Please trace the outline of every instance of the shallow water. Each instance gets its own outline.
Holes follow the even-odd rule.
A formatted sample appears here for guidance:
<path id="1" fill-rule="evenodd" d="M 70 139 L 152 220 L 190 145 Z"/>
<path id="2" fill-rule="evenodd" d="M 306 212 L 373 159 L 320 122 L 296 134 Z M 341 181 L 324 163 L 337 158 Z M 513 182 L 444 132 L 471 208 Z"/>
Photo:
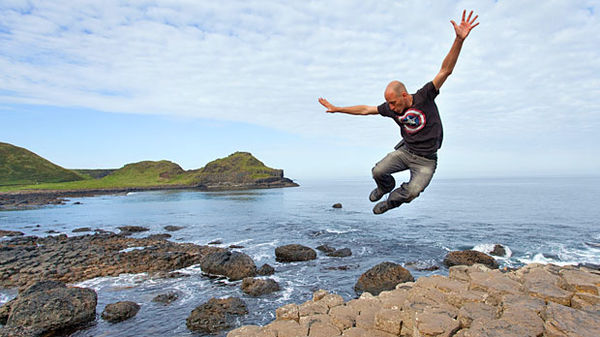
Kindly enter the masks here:
<path id="1" fill-rule="evenodd" d="M 518 266 L 531 262 L 566 264 L 579 263 L 600 264 L 600 208 L 600 178 L 435 180 L 417 200 L 380 216 L 373 216 L 368 195 L 373 186 L 370 180 L 322 181 L 299 181 L 302 187 L 294 188 L 232 192 L 161 191 L 73 199 L 65 205 L 32 210 L 0 212 L 0 228 L 43 237 L 48 229 L 74 236 L 72 230 L 81 226 L 117 231 L 117 226 L 137 224 L 151 229 L 135 237 L 167 232 L 162 228 L 167 225 L 186 226 L 181 231 L 171 232 L 173 241 L 202 244 L 221 239 L 223 248 L 233 244 L 245 246 L 239 250 L 251 256 L 259 266 L 267 262 L 276 268 L 274 277 L 282 288 L 281 292 L 254 299 L 242 293 L 237 282 L 208 278 L 195 266 L 180 271 L 190 276 L 176 279 L 152 279 L 143 274 L 93 279 L 77 284 L 94 288 L 98 293 L 98 314 L 108 303 L 131 299 L 143 307 L 135 318 L 118 324 L 111 324 L 98 319 L 95 325 L 77 332 L 72 336 L 132 336 L 136 335 L 199 336 L 186 329 L 185 319 L 194 308 L 212 297 L 239 296 L 248 304 L 250 314 L 240 319 L 240 324 L 265 324 L 272 320 L 277 307 L 290 302 L 301 303 L 311 298 L 313 291 L 322 288 L 338 293 L 348 300 L 356 296 L 352 288 L 361 273 L 383 260 L 399 263 L 417 262 L 422 267 L 438 265 L 441 269 L 431 272 L 410 270 L 415 277 L 448 272 L 440 263 L 449 250 L 473 249 L 489 251 L 496 242 L 507 246 L 507 256 L 497 259 L 502 266 Z M 354 255 L 346 258 L 331 258 L 320 254 L 317 260 L 283 265 L 275 261 L 274 248 L 288 243 L 298 243 L 313 247 L 324 244 L 339 248 L 350 247 Z M 168 306 L 151 302 L 153 296 L 169 291 L 178 291 L 179 299 Z M 0 294 L 1 304 L 16 295 L 15 290 L 2 290 Z M 343 204 L 343 209 L 334 209 L 330 206 L 338 201 Z"/>

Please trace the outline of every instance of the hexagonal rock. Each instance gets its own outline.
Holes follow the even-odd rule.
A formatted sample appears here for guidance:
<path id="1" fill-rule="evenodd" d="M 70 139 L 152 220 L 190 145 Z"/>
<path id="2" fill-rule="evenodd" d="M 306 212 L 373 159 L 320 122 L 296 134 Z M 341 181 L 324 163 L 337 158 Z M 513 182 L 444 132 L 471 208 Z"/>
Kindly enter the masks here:
<path id="1" fill-rule="evenodd" d="M 498 336 L 507 337 L 536 337 L 539 335 L 531 335 L 528 329 L 520 326 L 511 324 L 509 321 L 502 319 L 497 319 L 489 321 L 479 320 L 474 321 L 470 328 L 464 333 L 464 337 L 494 337 Z"/>
<path id="2" fill-rule="evenodd" d="M 353 308 L 349 306 L 345 305 L 340 305 L 330 309 L 329 314 L 331 318 L 332 323 L 339 329 L 343 331 L 352 327 L 355 325 L 355 319 L 357 315 L 358 317 L 359 312 Z"/>
<path id="3" fill-rule="evenodd" d="M 448 267 L 459 265 L 466 265 L 470 266 L 477 263 L 482 264 L 488 267 L 493 269 L 497 269 L 498 265 L 494 258 L 484 253 L 478 251 L 472 250 L 466 250 L 464 251 L 453 251 L 448 253 L 444 259 L 443 263 Z"/>
<path id="4" fill-rule="evenodd" d="M 228 333 L 226 337 L 277 337 L 277 333 L 274 331 L 267 328 L 254 325 L 248 325 L 233 330 Z"/>
<path id="5" fill-rule="evenodd" d="M 121 301 L 107 305 L 101 315 L 103 319 L 109 322 L 114 323 L 120 322 L 128 319 L 135 316 L 139 312 L 140 307 L 137 303 L 130 301 Z"/>
<path id="6" fill-rule="evenodd" d="M 231 327 L 236 316 L 243 315 L 248 313 L 246 305 L 240 298 L 230 297 L 229 298 L 221 299 L 212 298 L 207 302 L 195 308 L 190 314 L 186 320 L 186 325 L 190 330 L 211 333 L 217 332 Z"/>
<path id="7" fill-rule="evenodd" d="M 252 258 L 245 254 L 240 252 L 235 252 L 226 251 L 222 252 L 217 252 L 205 255 L 200 264 L 202 271 L 209 274 L 222 275 L 227 277 L 231 280 L 240 280 L 246 277 L 252 277 L 256 275 L 256 266 Z"/>
<path id="8" fill-rule="evenodd" d="M 477 319 L 482 320 L 489 321 L 495 319 L 497 313 L 497 309 L 487 304 L 474 302 L 475 303 L 466 303 L 459 311 L 458 318 L 461 328 L 470 327 L 472 322 Z"/>
<path id="9" fill-rule="evenodd" d="M 459 322 L 444 313 L 438 313 L 430 311 L 425 311 L 422 313 L 416 313 L 415 320 L 414 329 L 416 333 L 413 335 L 422 336 L 452 336 L 460 327 Z"/>
<path id="10" fill-rule="evenodd" d="M 375 315 L 375 328 L 395 335 L 400 335 L 402 324 L 402 317 L 400 309 L 380 309 Z"/>
<path id="11" fill-rule="evenodd" d="M 388 333 L 383 331 L 370 329 L 366 329 L 358 327 L 352 327 L 352 328 L 345 330 L 342 335 L 344 337 L 395 337 L 398 335 Z"/>
<path id="12" fill-rule="evenodd" d="M 313 260 L 317 258 L 316 251 L 311 248 L 298 244 L 290 244 L 275 248 L 276 261 L 281 262 L 292 262 Z"/>
<path id="13" fill-rule="evenodd" d="M 571 291 L 583 293 L 587 293 L 598 296 L 599 295 L 600 279 L 600 275 L 590 273 L 583 270 L 568 269 L 564 269 L 559 272 L 563 279 L 566 284 L 566 289 Z"/>
<path id="14" fill-rule="evenodd" d="M 545 320 L 544 329 L 545 327 L 545 336 L 552 337 L 557 336 L 600 337 L 600 316 L 551 302 L 547 306 L 543 316 Z"/>
<path id="15" fill-rule="evenodd" d="M 276 319 L 279 320 L 293 320 L 297 322 L 299 322 L 300 315 L 299 312 L 299 306 L 296 304 L 292 303 L 283 306 L 276 309 Z"/>
<path id="16" fill-rule="evenodd" d="M 267 329 L 275 331 L 278 337 L 289 337 L 306 336 L 308 335 L 308 331 L 306 327 L 299 324 L 298 322 L 290 320 L 277 320 L 265 326 Z"/>
<path id="17" fill-rule="evenodd" d="M 275 292 L 281 290 L 277 282 L 271 279 L 260 279 L 249 277 L 243 279 L 241 286 L 242 291 L 247 294 L 255 297 Z"/>
<path id="18" fill-rule="evenodd" d="M 552 301 L 564 305 L 570 305 L 571 298 L 573 293 L 562 289 L 558 286 L 562 283 L 561 277 L 553 274 L 541 268 L 536 268 L 530 270 L 522 276 L 523 286 L 528 293 L 532 296 L 540 298 L 546 301 Z"/>
<path id="19" fill-rule="evenodd" d="M 324 337 L 337 336 L 341 335 L 342 331 L 335 326 L 332 321 L 330 316 L 323 314 L 308 316 L 300 318 L 300 325 L 305 327 L 307 329 L 309 337 Z"/>
<path id="20" fill-rule="evenodd" d="M 354 287 L 354 289 L 357 293 L 368 292 L 374 295 L 378 295 L 381 291 L 388 290 L 393 290 L 399 283 L 415 281 L 410 272 L 400 265 L 390 262 L 383 262 L 373 267 L 361 275 Z"/>

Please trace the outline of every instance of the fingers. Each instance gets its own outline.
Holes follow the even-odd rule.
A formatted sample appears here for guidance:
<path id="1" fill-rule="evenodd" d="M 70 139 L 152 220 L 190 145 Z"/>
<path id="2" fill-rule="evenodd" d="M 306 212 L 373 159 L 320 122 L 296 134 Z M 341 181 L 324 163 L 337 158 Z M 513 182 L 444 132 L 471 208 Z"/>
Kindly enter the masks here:
<path id="1" fill-rule="evenodd" d="M 455 29 L 457 28 L 457 25 L 454 20 L 450 20 L 450 21 Z"/>
<path id="2" fill-rule="evenodd" d="M 471 26 L 471 29 L 475 28 L 478 24 L 479 26 L 479 22 L 475 24 L 476 25 Z"/>
<path id="3" fill-rule="evenodd" d="M 476 20 L 478 17 L 478 15 L 476 15 L 469 23 L 469 24 L 473 24 Z"/>
<path id="4" fill-rule="evenodd" d="M 466 10 L 463 10 L 462 19 L 461 21 L 464 22 L 465 20 L 465 18 Z"/>
<path id="5" fill-rule="evenodd" d="M 468 18 L 465 20 L 468 22 L 470 22 L 471 17 L 473 13 L 473 11 L 470 11 Z M 463 13 L 463 18 L 464 18 L 464 14 Z M 465 21 L 464 19 L 462 20 Z"/>

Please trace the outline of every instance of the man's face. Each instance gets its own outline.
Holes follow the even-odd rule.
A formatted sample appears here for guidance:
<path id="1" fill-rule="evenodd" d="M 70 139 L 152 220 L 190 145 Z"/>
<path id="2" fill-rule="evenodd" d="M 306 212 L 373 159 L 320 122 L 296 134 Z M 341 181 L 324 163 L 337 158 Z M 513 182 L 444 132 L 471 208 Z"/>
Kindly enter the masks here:
<path id="1" fill-rule="evenodd" d="M 405 107 L 405 102 L 403 95 L 398 95 L 394 92 L 387 92 L 385 96 L 386 101 L 389 105 L 390 109 L 398 113 L 402 113 Z"/>

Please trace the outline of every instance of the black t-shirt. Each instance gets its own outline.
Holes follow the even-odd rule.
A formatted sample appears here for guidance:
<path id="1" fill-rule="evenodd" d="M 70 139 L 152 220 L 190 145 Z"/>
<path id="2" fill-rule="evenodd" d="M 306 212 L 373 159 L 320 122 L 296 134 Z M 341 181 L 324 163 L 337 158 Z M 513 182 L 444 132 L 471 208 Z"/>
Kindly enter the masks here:
<path id="1" fill-rule="evenodd" d="M 427 156 L 434 154 L 441 147 L 443 136 L 442 124 L 437 107 L 434 101 L 439 92 L 435 87 L 432 82 L 428 82 L 413 95 L 413 105 L 402 112 L 401 114 L 397 113 L 389 108 L 389 104 L 386 102 L 378 106 L 378 112 L 380 115 L 392 118 L 400 127 L 401 131 L 401 135 L 410 151 L 418 155 Z"/>

